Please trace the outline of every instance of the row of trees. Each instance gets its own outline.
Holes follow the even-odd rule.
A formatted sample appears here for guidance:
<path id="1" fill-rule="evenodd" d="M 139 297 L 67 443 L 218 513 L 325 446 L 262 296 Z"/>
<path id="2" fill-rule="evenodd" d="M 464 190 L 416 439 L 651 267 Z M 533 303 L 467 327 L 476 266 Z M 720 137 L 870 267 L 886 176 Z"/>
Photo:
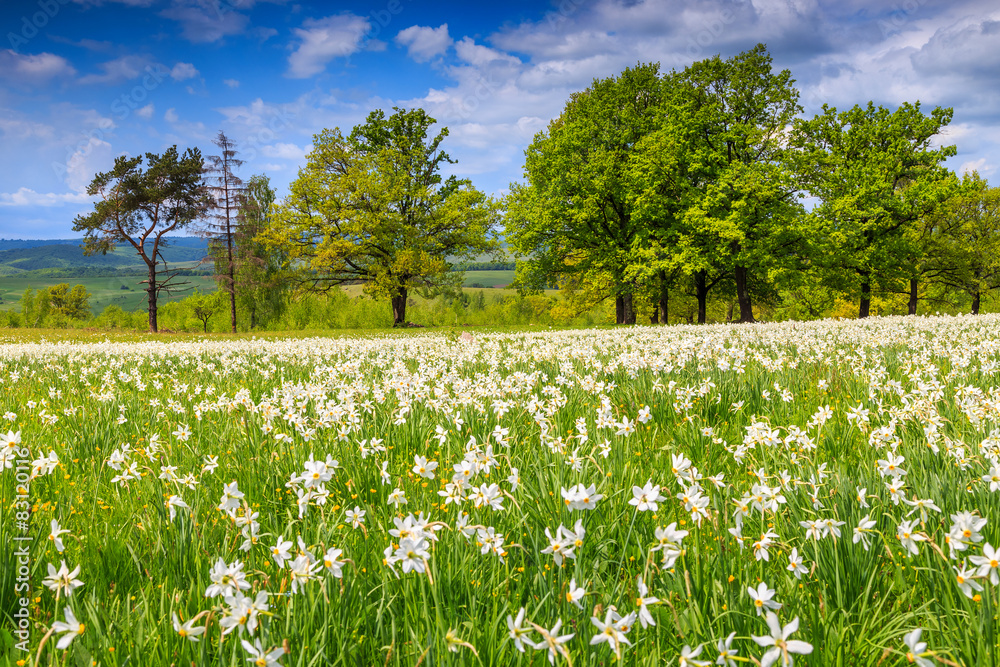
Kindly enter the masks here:
<path id="1" fill-rule="evenodd" d="M 525 290 L 537 290 L 555 280 L 585 308 L 599 299 L 615 298 L 618 323 L 635 323 L 638 303 L 652 312 L 652 321 L 666 321 L 670 291 L 682 290 L 698 297 L 700 322 L 705 322 L 708 293 L 721 289 L 735 296 L 741 322 L 753 322 L 755 302 L 775 302 L 780 290 L 818 285 L 856 298 L 859 317 L 869 316 L 872 290 L 911 292 L 910 312 L 915 314 L 921 282 L 938 281 L 967 292 L 977 313 L 981 294 L 1000 284 L 1000 217 L 996 192 L 974 174 L 961 181 L 942 164 L 956 149 L 934 143 L 953 115 L 940 107 L 925 115 L 918 104 L 903 104 L 893 111 L 870 103 L 841 112 L 827 106 L 812 119 L 800 118 L 799 94 L 789 71 L 775 72 L 767 48 L 760 46 L 727 60 L 715 57 L 663 75 L 656 64 L 638 65 L 572 96 L 561 115 L 536 136 L 526 153 L 525 182 L 513 184 L 507 201 L 506 236 L 514 251 L 530 259 L 520 264 L 516 283 Z M 811 211 L 802 204 L 805 197 L 813 199 Z"/>
<path id="2" fill-rule="evenodd" d="M 254 176 L 244 183 L 235 172 L 242 163 L 235 145 L 221 131 L 215 142 L 221 153 L 204 161 L 196 148 L 179 155 L 176 146 L 159 155 L 148 152 L 144 157 L 119 157 L 111 171 L 96 175 L 87 192 L 98 197 L 94 212 L 77 218 L 73 229 L 84 232 L 86 253 L 106 253 L 120 243 L 130 243 L 148 266 L 146 286 L 150 331 L 157 331 L 157 300 L 160 294 L 180 288 L 179 271 L 168 268 L 162 253 L 170 235 L 201 220 L 220 288 L 229 302 L 231 330 L 236 331 L 238 310 L 248 313 L 251 328 L 276 316 L 285 302 L 283 290 L 295 286 L 315 293 L 361 282 L 367 295 L 391 300 L 394 325 L 405 324 L 407 297 L 413 290 L 426 297 L 459 291 L 463 275 L 451 271 L 450 260 L 499 251 L 495 230 L 500 220 L 498 203 L 465 180 L 441 175 L 442 166 L 455 162 L 439 146 L 448 134 L 446 127 L 432 137 L 429 130 L 436 121 L 421 109 L 397 110 L 390 117 L 377 110 L 345 137 L 338 129 L 325 130 L 313 138 L 314 148 L 282 204 L 275 205 L 275 193 L 266 176 Z M 217 304 L 206 301 L 200 312 L 209 313 Z"/>
<path id="3" fill-rule="evenodd" d="M 181 280 L 191 269 L 169 267 L 162 250 L 170 243 L 169 234 L 189 230 L 194 224 L 209 243 L 209 253 L 222 292 L 228 301 L 231 331 L 236 332 L 238 309 L 247 312 L 251 329 L 277 316 L 284 302 L 282 273 L 289 268 L 288 256 L 278 249 L 265 247 L 262 232 L 272 224 L 271 213 L 276 194 L 267 177 L 257 174 L 244 183 L 234 172 L 242 163 L 232 142 L 221 131 L 214 143 L 220 148 L 220 155 L 203 160 L 199 149 L 188 149 L 181 155 L 175 146 L 161 154 L 147 153 L 143 156 L 117 158 L 111 171 L 97 174 L 89 186 L 88 194 L 99 197 L 93 212 L 76 218 L 73 230 L 85 232 L 85 253 L 107 253 L 123 242 L 131 245 L 147 266 L 146 290 L 149 330 L 158 331 L 157 306 L 160 296 L 187 289 L 188 281 Z"/>
<path id="4" fill-rule="evenodd" d="M 699 322 L 706 322 L 709 294 L 724 294 L 734 300 L 740 322 L 753 322 L 755 305 L 794 299 L 815 315 L 837 294 L 857 300 L 859 317 L 869 316 L 873 291 L 908 293 L 911 314 L 930 283 L 967 294 L 976 313 L 984 293 L 1000 285 L 1000 194 L 975 174 L 959 179 L 943 165 L 956 149 L 936 143 L 953 112 L 939 107 L 927 115 L 916 102 L 890 110 L 870 103 L 841 112 L 829 107 L 811 119 L 800 118 L 799 94 L 789 71 L 776 72 L 765 46 L 761 45 L 730 59 L 712 58 L 663 74 L 657 64 L 637 65 L 571 96 L 564 110 L 527 148 L 523 180 L 499 203 L 467 181 L 441 172 L 455 161 L 441 148 L 449 130 L 430 133 L 435 121 L 421 109 L 374 111 L 346 137 L 338 128 L 320 131 L 288 195 L 279 204 L 266 176 L 240 179 L 237 147 L 221 131 L 215 142 L 220 154 L 204 160 L 197 148 L 141 157 L 118 157 L 112 170 L 95 176 L 88 193 L 100 196 L 93 213 L 77 218 L 74 229 L 85 232 L 87 252 L 106 252 L 119 243 L 130 243 L 150 268 L 146 283 L 150 329 L 156 331 L 156 296 L 179 287 L 178 272 L 167 269 L 161 251 L 169 235 L 200 220 L 235 332 L 240 311 L 247 314 L 251 328 L 274 317 L 289 286 L 321 293 L 360 282 L 369 296 L 391 300 L 394 325 L 405 324 L 408 295 L 455 294 L 463 278 L 454 263 L 488 254 L 500 261 L 499 226 L 518 257 L 516 285 L 527 294 L 557 284 L 578 313 L 613 297 L 618 323 L 635 323 L 639 312 L 651 313 L 653 322 L 668 320 L 671 293 L 696 297 Z"/>

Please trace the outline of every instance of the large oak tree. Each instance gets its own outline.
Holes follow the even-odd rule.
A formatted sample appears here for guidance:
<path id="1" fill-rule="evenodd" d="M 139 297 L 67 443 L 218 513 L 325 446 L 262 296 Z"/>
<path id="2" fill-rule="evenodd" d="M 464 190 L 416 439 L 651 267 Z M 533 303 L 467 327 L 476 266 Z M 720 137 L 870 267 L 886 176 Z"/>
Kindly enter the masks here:
<path id="1" fill-rule="evenodd" d="M 290 188 L 290 195 L 278 206 L 271 234 L 273 243 L 284 248 L 302 269 L 298 281 L 309 289 L 322 290 L 359 282 L 368 296 L 391 299 L 394 325 L 404 324 L 408 294 L 414 289 L 429 294 L 458 287 L 463 273 L 450 271 L 449 259 L 469 258 L 498 249 L 494 231 L 498 220 L 496 203 L 465 180 L 441 177 L 442 166 L 454 162 L 439 146 L 448 135 L 447 127 L 431 138 L 428 131 L 436 121 L 420 109 L 396 109 L 390 117 L 377 109 L 346 138 L 339 129 L 327 129 L 314 137 L 312 152 Z"/>
<path id="2" fill-rule="evenodd" d="M 523 289 L 533 292 L 555 281 L 591 292 L 592 300 L 615 297 L 617 324 L 635 324 L 636 316 L 633 300 L 639 286 L 630 270 L 634 243 L 647 222 L 637 217 L 629 189 L 630 165 L 639 142 L 657 127 L 662 113 L 663 88 L 658 65 L 650 64 L 627 69 L 618 76 L 594 81 L 587 90 L 572 95 L 561 115 L 544 131 L 537 134 L 526 151 L 525 182 L 512 184 L 507 202 L 506 233 L 508 242 L 517 253 L 528 258 L 518 268 L 517 284 Z"/>

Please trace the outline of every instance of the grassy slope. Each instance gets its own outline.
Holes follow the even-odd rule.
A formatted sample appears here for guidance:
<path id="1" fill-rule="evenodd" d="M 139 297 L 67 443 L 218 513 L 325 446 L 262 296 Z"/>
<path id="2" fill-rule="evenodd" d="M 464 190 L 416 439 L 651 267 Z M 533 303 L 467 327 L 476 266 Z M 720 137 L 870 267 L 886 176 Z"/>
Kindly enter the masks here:
<path id="1" fill-rule="evenodd" d="M 0 310 L 19 309 L 19 300 L 26 288 L 37 289 L 63 283 L 71 285 L 82 284 L 91 294 L 90 304 L 92 312 L 99 313 L 108 305 L 115 304 L 127 311 L 142 310 L 145 306 L 144 285 L 137 284 L 144 279 L 140 276 L 95 277 L 89 276 L 77 278 L 65 277 L 32 276 L 7 276 L 0 279 Z M 192 282 L 186 287 L 195 287 L 204 292 L 211 292 L 215 290 L 215 283 L 211 276 L 188 276 L 181 279 Z M 189 293 L 185 293 L 173 296 L 165 296 L 160 300 L 164 303 L 182 298 Z M 122 290 L 121 285 L 129 287 L 130 291 Z"/>
<path id="2" fill-rule="evenodd" d="M 108 305 L 115 304 L 128 311 L 145 309 L 145 295 L 142 291 L 141 276 L 112 276 L 106 277 L 84 276 L 52 276 L 34 272 L 0 276 L 0 310 L 18 309 L 20 297 L 27 288 L 38 289 L 62 283 L 72 285 L 81 284 L 91 293 L 90 303 L 92 312 L 98 314 Z M 490 289 L 498 285 L 508 285 L 513 279 L 514 271 L 479 271 L 466 273 L 465 285 L 479 284 L 485 286 L 487 299 L 496 294 L 504 296 L 514 294 L 512 290 Z M 216 284 L 210 276 L 183 277 L 203 293 L 216 291 Z M 360 286 L 347 287 L 348 293 L 355 297 L 362 292 Z M 172 297 L 164 297 L 164 303 L 185 297 L 186 293 Z M 121 290 L 122 285 L 129 287 L 131 291 Z M 465 291 L 475 292 L 480 288 L 470 288 Z"/>

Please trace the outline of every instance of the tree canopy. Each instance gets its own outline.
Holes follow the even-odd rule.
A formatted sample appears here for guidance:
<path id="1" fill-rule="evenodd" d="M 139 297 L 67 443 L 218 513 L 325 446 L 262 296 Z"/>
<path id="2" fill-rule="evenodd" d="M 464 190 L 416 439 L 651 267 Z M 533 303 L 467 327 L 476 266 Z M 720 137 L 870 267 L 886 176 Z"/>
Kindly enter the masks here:
<path id="1" fill-rule="evenodd" d="M 377 109 L 346 138 L 338 128 L 328 129 L 314 136 L 313 148 L 284 201 L 276 209 L 276 222 L 271 234 L 272 243 L 287 250 L 291 258 L 300 263 L 299 283 L 310 289 L 322 290 L 345 284 L 362 283 L 368 296 L 391 299 L 395 325 L 404 324 L 407 295 L 413 289 L 429 293 L 457 287 L 462 274 L 450 271 L 449 258 L 470 258 L 499 248 L 494 232 L 498 221 L 497 203 L 464 180 L 441 177 L 442 166 L 454 162 L 439 146 L 448 135 L 446 127 L 430 138 L 430 128 L 436 121 L 420 109 L 407 110 L 396 108 L 390 117 Z"/>

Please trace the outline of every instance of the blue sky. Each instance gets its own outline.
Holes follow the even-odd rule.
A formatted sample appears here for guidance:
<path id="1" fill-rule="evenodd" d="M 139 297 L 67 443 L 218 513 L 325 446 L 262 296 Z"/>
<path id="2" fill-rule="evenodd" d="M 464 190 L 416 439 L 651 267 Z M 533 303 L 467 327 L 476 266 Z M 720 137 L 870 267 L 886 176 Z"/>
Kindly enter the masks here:
<path id="1" fill-rule="evenodd" d="M 764 41 L 779 67 L 793 71 L 808 116 L 826 103 L 842 108 L 870 100 L 892 107 L 904 101 L 955 107 L 955 117 L 943 141 L 959 147 L 949 166 L 960 171 L 975 169 L 995 183 L 1000 143 L 1000 7 L 992 0 L 904 0 L 889 2 L 854 0 L 555 0 L 551 2 L 468 3 L 379 0 L 368 2 L 298 2 L 279 0 L 3 0 L 0 15 L 0 238 L 73 238 L 72 218 L 92 208 L 84 189 L 96 172 L 110 169 L 115 156 L 197 145 L 206 156 L 216 153 L 211 141 L 221 128 L 238 145 L 247 161 L 239 175 L 267 172 L 281 197 L 305 160 L 313 134 L 335 125 L 347 132 L 375 108 L 422 106 L 451 132 L 443 147 L 459 162 L 450 169 L 496 195 L 521 176 L 524 147 L 562 108 L 570 93 L 638 62 L 659 61 L 668 70 L 720 52 L 725 58 Z"/>

